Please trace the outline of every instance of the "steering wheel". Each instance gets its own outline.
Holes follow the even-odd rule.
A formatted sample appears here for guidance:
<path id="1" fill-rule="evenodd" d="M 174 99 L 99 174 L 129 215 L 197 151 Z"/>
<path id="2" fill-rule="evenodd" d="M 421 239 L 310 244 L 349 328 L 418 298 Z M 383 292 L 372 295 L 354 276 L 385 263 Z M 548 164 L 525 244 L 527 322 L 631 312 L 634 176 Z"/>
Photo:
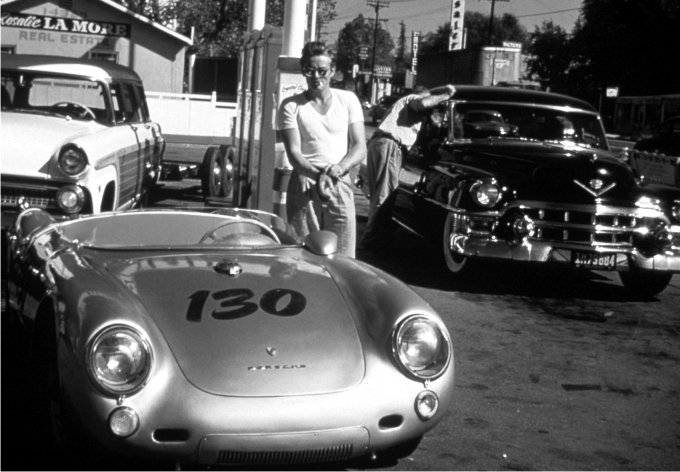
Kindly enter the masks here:
<path id="1" fill-rule="evenodd" d="M 236 219 L 238 220 L 230 220 L 222 223 L 210 229 L 203 235 L 199 241 L 199 244 L 211 244 L 210 239 L 214 242 L 218 242 L 226 238 L 224 237 L 215 237 L 218 230 L 227 226 L 235 224 L 247 224 L 259 227 L 260 229 L 264 230 L 266 236 L 270 238 L 278 244 L 281 244 L 280 240 L 274 231 L 263 223 L 258 221 Z M 233 233 L 227 236 L 233 235 Z M 252 234 L 256 236 L 256 233 Z"/>
<path id="2" fill-rule="evenodd" d="M 96 116 L 90 108 L 83 104 L 76 102 L 62 101 L 54 104 L 50 107 L 49 111 L 52 113 L 59 113 L 61 108 L 65 108 L 65 113 L 69 115 L 73 115 L 76 119 L 82 119 L 89 116 L 92 120 L 96 120 Z"/>

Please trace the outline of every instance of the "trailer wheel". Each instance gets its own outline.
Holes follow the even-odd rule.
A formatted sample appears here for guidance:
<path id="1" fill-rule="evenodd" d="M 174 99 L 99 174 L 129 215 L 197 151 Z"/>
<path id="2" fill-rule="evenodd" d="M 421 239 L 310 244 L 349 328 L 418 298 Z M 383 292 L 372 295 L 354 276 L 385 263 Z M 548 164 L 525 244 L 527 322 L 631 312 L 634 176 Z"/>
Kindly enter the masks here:
<path id="1" fill-rule="evenodd" d="M 224 159 L 218 147 L 209 147 L 204 156 L 201 169 L 202 173 L 201 183 L 204 198 L 217 197 L 221 196 L 224 167 Z"/>
<path id="2" fill-rule="evenodd" d="M 224 167 L 222 177 L 222 196 L 229 197 L 232 193 L 234 185 L 234 162 L 235 152 L 234 147 L 229 145 L 230 146 L 220 146 L 220 151 L 222 152 Z"/>

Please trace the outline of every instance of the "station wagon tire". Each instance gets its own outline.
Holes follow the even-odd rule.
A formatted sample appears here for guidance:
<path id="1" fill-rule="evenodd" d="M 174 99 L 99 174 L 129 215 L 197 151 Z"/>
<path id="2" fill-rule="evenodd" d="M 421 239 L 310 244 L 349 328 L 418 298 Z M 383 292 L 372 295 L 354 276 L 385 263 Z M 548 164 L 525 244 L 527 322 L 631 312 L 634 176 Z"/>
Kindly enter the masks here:
<path id="1" fill-rule="evenodd" d="M 202 162 L 202 190 L 204 198 L 219 197 L 221 196 L 223 185 L 223 174 L 225 166 L 223 157 L 218 147 L 211 146 L 207 149 Z"/>
<path id="2" fill-rule="evenodd" d="M 467 275 L 474 270 L 476 266 L 476 262 L 465 256 L 456 253 L 451 250 L 450 245 L 451 237 L 459 232 L 454 226 L 454 218 L 452 213 L 448 213 L 444 225 L 442 240 L 442 249 L 446 266 L 446 267 L 450 272 L 459 276 Z"/>
<path id="3" fill-rule="evenodd" d="M 633 270 L 629 272 L 618 272 L 619 277 L 628 294 L 639 297 L 647 298 L 655 296 L 664 290 L 671 281 L 673 274 L 667 272 L 661 273 Z"/>
<path id="4" fill-rule="evenodd" d="M 224 145 L 219 147 L 222 154 L 224 167 L 223 166 L 222 192 L 222 196 L 227 197 L 231 196 L 234 188 L 234 164 L 235 151 L 233 146 Z"/>

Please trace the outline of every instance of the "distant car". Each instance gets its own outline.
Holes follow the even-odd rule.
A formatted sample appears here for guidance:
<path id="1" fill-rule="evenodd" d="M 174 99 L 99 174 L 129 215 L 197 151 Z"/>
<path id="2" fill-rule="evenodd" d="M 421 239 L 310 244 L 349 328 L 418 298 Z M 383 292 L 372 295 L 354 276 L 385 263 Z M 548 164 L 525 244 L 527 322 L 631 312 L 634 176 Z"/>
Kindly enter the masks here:
<path id="1" fill-rule="evenodd" d="M 519 126 L 506 123 L 503 118 L 502 114 L 494 110 L 478 110 L 474 109 L 466 112 L 462 120 L 464 136 L 470 138 L 484 138 L 492 136 L 497 136 L 516 135 Z"/>
<path id="2" fill-rule="evenodd" d="M 395 102 L 404 97 L 404 95 L 387 95 L 382 97 L 381 97 L 369 112 L 369 113 L 372 118 L 372 122 L 375 126 L 382 120 L 384 116 L 389 110 Z"/>
<path id="3" fill-rule="evenodd" d="M 635 150 L 666 154 L 667 156 L 680 157 L 680 115 L 667 120 L 662 123 L 646 137 L 637 142 L 634 147 Z"/>
<path id="4" fill-rule="evenodd" d="M 431 307 L 403 283 L 376 268 L 337 253 L 337 236 L 325 231 L 310 234 L 304 241 L 278 216 L 253 210 L 203 208 L 199 210 L 139 210 L 107 213 L 58 222 L 41 209 L 25 209 L 10 228 L 9 299 L 10 315 L 18 315 L 30 341 L 32 368 L 27 374 L 39 399 L 33 410 L 57 435 L 51 439 L 76 457 L 94 451 L 113 452 L 171 464 L 238 467 L 338 461 L 373 456 L 381 463 L 409 455 L 417 446 L 421 437 L 442 419 L 453 395 L 454 366 L 451 339 L 444 322 Z M 41 443 L 41 451 L 49 452 L 51 444 Z"/>
<path id="5" fill-rule="evenodd" d="M 616 271 L 628 293 L 646 297 L 653 296 L 666 288 L 674 274 L 680 273 L 680 189 L 638 179 L 630 165 L 610 150 L 600 118 L 596 110 L 586 102 L 563 95 L 501 87 L 457 86 L 453 98 L 431 113 L 446 113 L 442 128 L 436 132 L 428 130 L 433 120 L 425 116 L 421 133 L 411 152 L 404 158 L 398 187 L 378 210 L 378 218 L 384 229 L 397 223 L 439 249 L 442 261 L 455 277 L 484 276 L 473 269 L 481 267 L 477 262 L 518 262 L 576 269 Z M 479 110 L 495 110 L 517 131 L 504 134 L 461 134 L 456 124 L 459 116 L 467 116 Z M 363 164 L 359 180 L 365 180 L 366 168 Z"/>
<path id="6" fill-rule="evenodd" d="M 2 55 L 2 184 L 2 228 L 6 227 L 16 215 L 17 203 L 43 209 L 56 216 L 72 216 L 141 206 L 160 176 L 165 142 L 159 125 L 151 120 L 141 79 L 132 69 L 105 61 L 90 61 L 65 57 L 22 55 Z"/>

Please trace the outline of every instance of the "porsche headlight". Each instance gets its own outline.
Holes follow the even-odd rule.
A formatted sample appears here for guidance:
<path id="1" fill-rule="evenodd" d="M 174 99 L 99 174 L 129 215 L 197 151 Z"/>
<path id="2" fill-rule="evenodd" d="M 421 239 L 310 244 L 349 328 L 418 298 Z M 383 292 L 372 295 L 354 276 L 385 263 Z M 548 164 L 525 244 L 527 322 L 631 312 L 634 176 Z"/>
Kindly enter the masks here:
<path id="1" fill-rule="evenodd" d="M 95 384 L 106 392 L 112 394 L 117 395 L 134 393 L 143 387 L 150 374 L 152 363 L 152 351 L 146 337 L 140 332 L 129 326 L 118 325 L 107 328 L 97 335 L 91 344 L 88 351 L 88 371 Z"/>
<path id="2" fill-rule="evenodd" d="M 74 176 L 84 171 L 88 163 L 87 158 L 83 151 L 74 147 L 69 147 L 62 151 L 58 159 L 58 165 L 60 170 L 65 174 L 69 176 Z"/>
<path id="3" fill-rule="evenodd" d="M 501 189 L 495 183 L 478 181 L 471 186 L 470 191 L 474 201 L 479 205 L 485 208 L 490 208 L 500 201 L 502 194 Z"/>
<path id="4" fill-rule="evenodd" d="M 444 373 L 451 360 L 451 343 L 447 330 L 431 318 L 421 315 L 414 315 L 403 321 L 395 330 L 393 338 L 393 350 L 397 361 L 401 369 L 409 376 L 418 380 L 435 379 Z"/>

